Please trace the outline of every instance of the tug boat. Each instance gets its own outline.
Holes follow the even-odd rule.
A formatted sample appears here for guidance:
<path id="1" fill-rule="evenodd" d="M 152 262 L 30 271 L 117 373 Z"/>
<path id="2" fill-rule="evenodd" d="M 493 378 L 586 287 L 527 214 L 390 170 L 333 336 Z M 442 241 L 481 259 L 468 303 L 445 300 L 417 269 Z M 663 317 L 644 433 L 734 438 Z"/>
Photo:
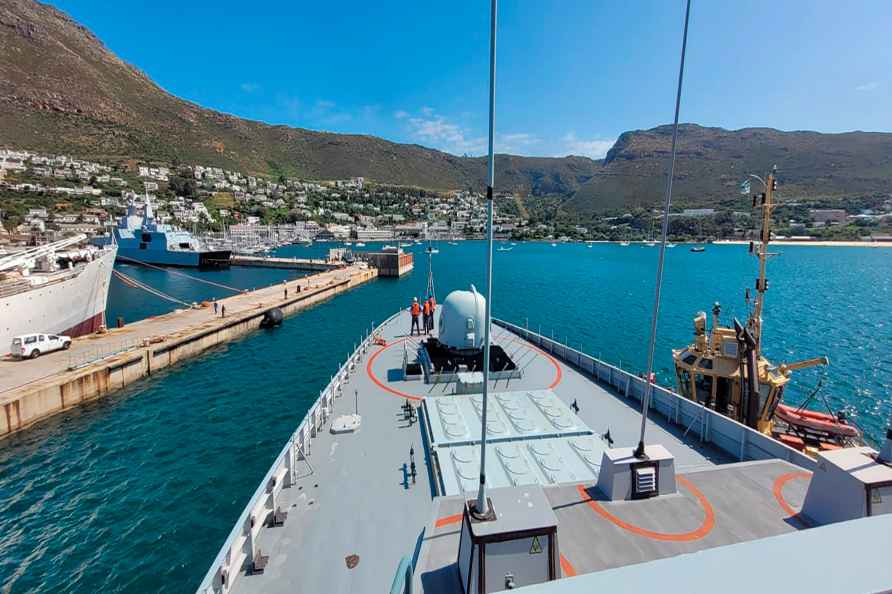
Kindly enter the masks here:
<path id="1" fill-rule="evenodd" d="M 766 276 L 767 261 L 773 254 L 769 252 L 771 212 L 774 207 L 773 194 L 777 184 L 773 170 L 764 182 L 765 192 L 753 197 L 753 207 L 762 209 L 762 230 L 759 244 L 750 243 L 749 251 L 759 259 L 759 275 L 756 282 L 756 296 L 751 305 L 750 292 L 746 290 L 746 301 L 753 311 L 744 325 L 735 319 L 732 327 L 723 327 L 720 323 L 721 306 L 717 302 L 713 307 L 712 331 L 708 333 L 705 312 L 698 313 L 694 319 L 694 342 L 685 348 L 673 350 L 678 393 L 814 457 L 821 451 L 863 445 L 862 432 L 842 414 L 830 410 L 826 413 L 783 404 L 783 392 L 794 370 L 829 364 L 827 357 L 819 357 L 778 365 L 771 363 L 762 353 L 762 315 L 768 283 Z"/>

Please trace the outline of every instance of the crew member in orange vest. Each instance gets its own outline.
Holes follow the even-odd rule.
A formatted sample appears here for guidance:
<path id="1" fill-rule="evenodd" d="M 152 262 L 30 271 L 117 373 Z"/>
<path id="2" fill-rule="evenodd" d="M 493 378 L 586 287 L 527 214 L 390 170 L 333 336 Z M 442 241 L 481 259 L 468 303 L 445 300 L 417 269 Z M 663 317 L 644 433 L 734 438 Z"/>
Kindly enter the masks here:
<path id="1" fill-rule="evenodd" d="M 410 332 L 410 336 L 412 336 L 415 330 L 418 330 L 418 335 L 422 334 L 421 333 L 419 323 L 419 317 L 421 310 L 417 297 L 413 297 L 413 302 L 410 308 L 411 315 L 412 319 Z"/>
<path id="2" fill-rule="evenodd" d="M 431 323 L 431 317 L 430 302 L 428 298 L 423 304 L 423 316 L 424 330 L 425 334 L 429 334 Z"/>
<path id="3" fill-rule="evenodd" d="M 430 295 L 428 302 L 430 307 L 429 324 L 428 333 L 433 332 L 434 328 L 436 302 L 434 297 Z"/>

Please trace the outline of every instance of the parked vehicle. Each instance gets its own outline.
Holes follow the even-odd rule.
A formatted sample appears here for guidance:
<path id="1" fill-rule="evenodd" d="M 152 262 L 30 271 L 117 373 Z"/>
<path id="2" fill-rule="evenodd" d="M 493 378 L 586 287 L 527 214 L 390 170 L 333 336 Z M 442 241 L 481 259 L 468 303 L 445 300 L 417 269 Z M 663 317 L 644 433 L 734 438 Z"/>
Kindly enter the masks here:
<path id="1" fill-rule="evenodd" d="M 66 350 L 71 347 L 72 340 L 69 336 L 38 333 L 33 333 L 15 337 L 12 341 L 11 352 L 13 356 L 21 359 L 28 358 L 34 358 L 46 353 L 58 350 Z"/>

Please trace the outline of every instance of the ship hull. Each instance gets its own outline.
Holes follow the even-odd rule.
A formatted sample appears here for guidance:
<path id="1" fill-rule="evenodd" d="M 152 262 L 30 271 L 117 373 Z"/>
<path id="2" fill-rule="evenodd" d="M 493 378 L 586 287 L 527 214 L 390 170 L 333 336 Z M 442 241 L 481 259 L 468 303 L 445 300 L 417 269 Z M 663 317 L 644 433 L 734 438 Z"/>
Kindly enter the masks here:
<path id="1" fill-rule="evenodd" d="M 117 250 L 111 248 L 102 253 L 100 257 L 86 264 L 80 272 L 72 277 L 9 296 L 0 300 L 0 353 L 8 353 L 14 336 L 35 332 L 40 332 L 78 336 L 95 332 L 104 324 L 109 285 Z"/>
<path id="2" fill-rule="evenodd" d="M 229 266 L 231 253 L 227 250 L 211 251 L 181 251 L 145 250 L 123 247 L 119 247 L 117 260 L 122 263 L 133 264 L 147 264 L 159 266 L 206 268 L 220 268 Z"/>

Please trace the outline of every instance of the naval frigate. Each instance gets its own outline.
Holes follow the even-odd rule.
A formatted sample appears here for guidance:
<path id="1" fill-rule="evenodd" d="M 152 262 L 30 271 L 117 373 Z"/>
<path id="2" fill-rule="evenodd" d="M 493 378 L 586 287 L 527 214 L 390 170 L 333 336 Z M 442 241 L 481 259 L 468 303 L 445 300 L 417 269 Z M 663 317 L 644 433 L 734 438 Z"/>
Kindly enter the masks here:
<path id="1" fill-rule="evenodd" d="M 477 594 L 516 589 L 533 594 L 608 592 L 881 592 L 892 588 L 892 570 L 885 561 L 892 533 L 892 429 L 881 451 L 862 446 L 818 452 L 815 459 L 741 422 L 652 382 L 653 356 L 666 238 L 690 4 L 688 0 L 664 218 L 647 374 L 637 376 L 510 321 L 492 318 L 492 223 L 496 2 L 491 1 L 487 283 L 484 295 L 472 287 L 452 287 L 423 333 L 414 334 L 410 311 L 399 309 L 364 335 L 284 445 L 243 510 L 196 590 L 202 594 L 287 592 Z"/>

